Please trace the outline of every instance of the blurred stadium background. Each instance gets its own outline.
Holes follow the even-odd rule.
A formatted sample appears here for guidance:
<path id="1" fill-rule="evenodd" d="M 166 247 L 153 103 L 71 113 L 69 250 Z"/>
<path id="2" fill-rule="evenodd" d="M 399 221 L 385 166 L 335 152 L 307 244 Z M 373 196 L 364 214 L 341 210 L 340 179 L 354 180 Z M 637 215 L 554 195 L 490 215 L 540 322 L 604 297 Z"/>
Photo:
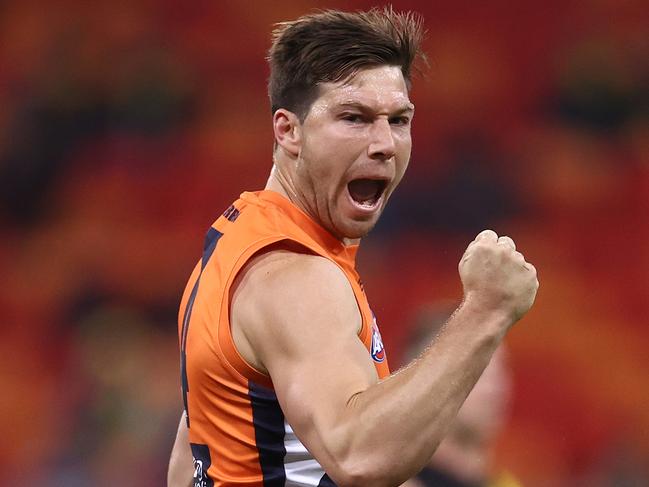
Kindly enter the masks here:
<path id="1" fill-rule="evenodd" d="M 283 1 L 272 2 L 20 0 L 0 2 L 0 379 L 3 426 L 0 438 L 0 485 L 155 486 L 164 484 L 167 461 L 181 407 L 176 330 L 176 310 L 185 281 L 199 256 L 205 230 L 242 190 L 262 188 L 269 170 L 272 141 L 264 59 L 273 23 L 323 7 L 353 9 L 372 7 L 372 1 Z M 394 367 L 398 365 L 411 324 L 422 307 L 448 307 L 462 296 L 455 266 L 467 242 L 484 226 L 514 237 L 538 268 L 542 285 L 535 308 L 508 337 L 515 388 L 509 422 L 498 446 L 497 467 L 506 467 L 528 486 L 649 486 L 649 8 L 640 0 L 556 0 L 532 1 L 394 1 L 397 10 L 414 9 L 425 15 L 431 70 L 416 82 L 412 96 L 417 106 L 411 169 L 382 222 L 364 244 L 358 261 Z"/>

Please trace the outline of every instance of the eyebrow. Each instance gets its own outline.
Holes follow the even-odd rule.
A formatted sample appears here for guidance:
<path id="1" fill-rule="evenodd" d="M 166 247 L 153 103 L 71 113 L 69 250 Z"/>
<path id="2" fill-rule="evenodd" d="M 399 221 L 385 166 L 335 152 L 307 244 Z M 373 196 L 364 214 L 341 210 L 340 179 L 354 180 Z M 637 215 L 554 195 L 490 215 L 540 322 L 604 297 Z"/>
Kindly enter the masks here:
<path id="1" fill-rule="evenodd" d="M 363 111 L 374 111 L 371 107 L 356 101 L 348 101 L 339 104 L 337 108 L 354 108 Z M 401 107 L 394 111 L 394 115 L 400 115 L 406 113 L 414 113 L 415 105 L 410 102 L 401 106 Z"/>

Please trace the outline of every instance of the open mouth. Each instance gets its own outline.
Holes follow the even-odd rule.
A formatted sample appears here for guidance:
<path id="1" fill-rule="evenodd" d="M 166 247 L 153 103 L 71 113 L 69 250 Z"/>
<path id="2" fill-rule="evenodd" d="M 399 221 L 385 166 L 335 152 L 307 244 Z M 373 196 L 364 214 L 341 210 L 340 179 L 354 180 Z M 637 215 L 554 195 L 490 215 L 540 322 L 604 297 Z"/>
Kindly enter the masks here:
<path id="1" fill-rule="evenodd" d="M 356 179 L 348 182 L 348 190 L 351 197 L 359 206 L 370 208 L 374 207 L 380 199 L 387 185 L 387 181 L 379 179 Z"/>

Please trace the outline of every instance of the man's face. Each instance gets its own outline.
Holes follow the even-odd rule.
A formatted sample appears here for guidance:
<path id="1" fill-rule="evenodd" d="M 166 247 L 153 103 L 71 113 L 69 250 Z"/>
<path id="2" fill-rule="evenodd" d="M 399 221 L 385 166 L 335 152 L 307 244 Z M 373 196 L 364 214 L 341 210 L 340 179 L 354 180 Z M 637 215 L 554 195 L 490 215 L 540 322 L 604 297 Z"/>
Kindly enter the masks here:
<path id="1" fill-rule="evenodd" d="M 300 150 L 294 169 L 295 189 L 307 212 L 338 238 L 357 239 L 367 234 L 376 223 L 390 196 L 402 178 L 407 167 L 411 150 L 411 122 L 414 112 L 400 68 L 395 66 L 382 66 L 360 71 L 344 83 L 324 83 L 320 85 L 319 96 L 312 105 L 301 127 L 302 135 Z"/>

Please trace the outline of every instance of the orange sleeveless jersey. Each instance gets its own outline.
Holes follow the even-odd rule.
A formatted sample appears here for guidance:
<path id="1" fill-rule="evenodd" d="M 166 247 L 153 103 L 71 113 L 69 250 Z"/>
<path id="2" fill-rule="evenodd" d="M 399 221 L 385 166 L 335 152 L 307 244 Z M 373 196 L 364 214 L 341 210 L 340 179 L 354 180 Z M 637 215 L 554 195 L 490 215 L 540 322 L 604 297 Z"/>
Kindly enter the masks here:
<path id="1" fill-rule="evenodd" d="M 179 333 L 181 353 L 181 376 L 184 405 L 188 416 L 189 436 L 194 462 L 194 485 L 203 487 L 214 486 L 331 486 L 335 485 L 294 434 L 284 417 L 274 392 L 271 379 L 245 362 L 236 349 L 230 332 L 229 311 L 230 288 L 237 274 L 252 256 L 271 244 L 285 240 L 294 241 L 337 264 L 347 277 L 353 289 L 362 317 L 362 326 L 358 336 L 367 349 L 380 378 L 387 377 L 389 370 L 379 331 L 354 266 L 357 246 L 345 246 L 280 194 L 270 191 L 244 193 L 211 227 L 206 237 L 203 257 L 192 273 L 181 302 L 179 317 Z"/>

